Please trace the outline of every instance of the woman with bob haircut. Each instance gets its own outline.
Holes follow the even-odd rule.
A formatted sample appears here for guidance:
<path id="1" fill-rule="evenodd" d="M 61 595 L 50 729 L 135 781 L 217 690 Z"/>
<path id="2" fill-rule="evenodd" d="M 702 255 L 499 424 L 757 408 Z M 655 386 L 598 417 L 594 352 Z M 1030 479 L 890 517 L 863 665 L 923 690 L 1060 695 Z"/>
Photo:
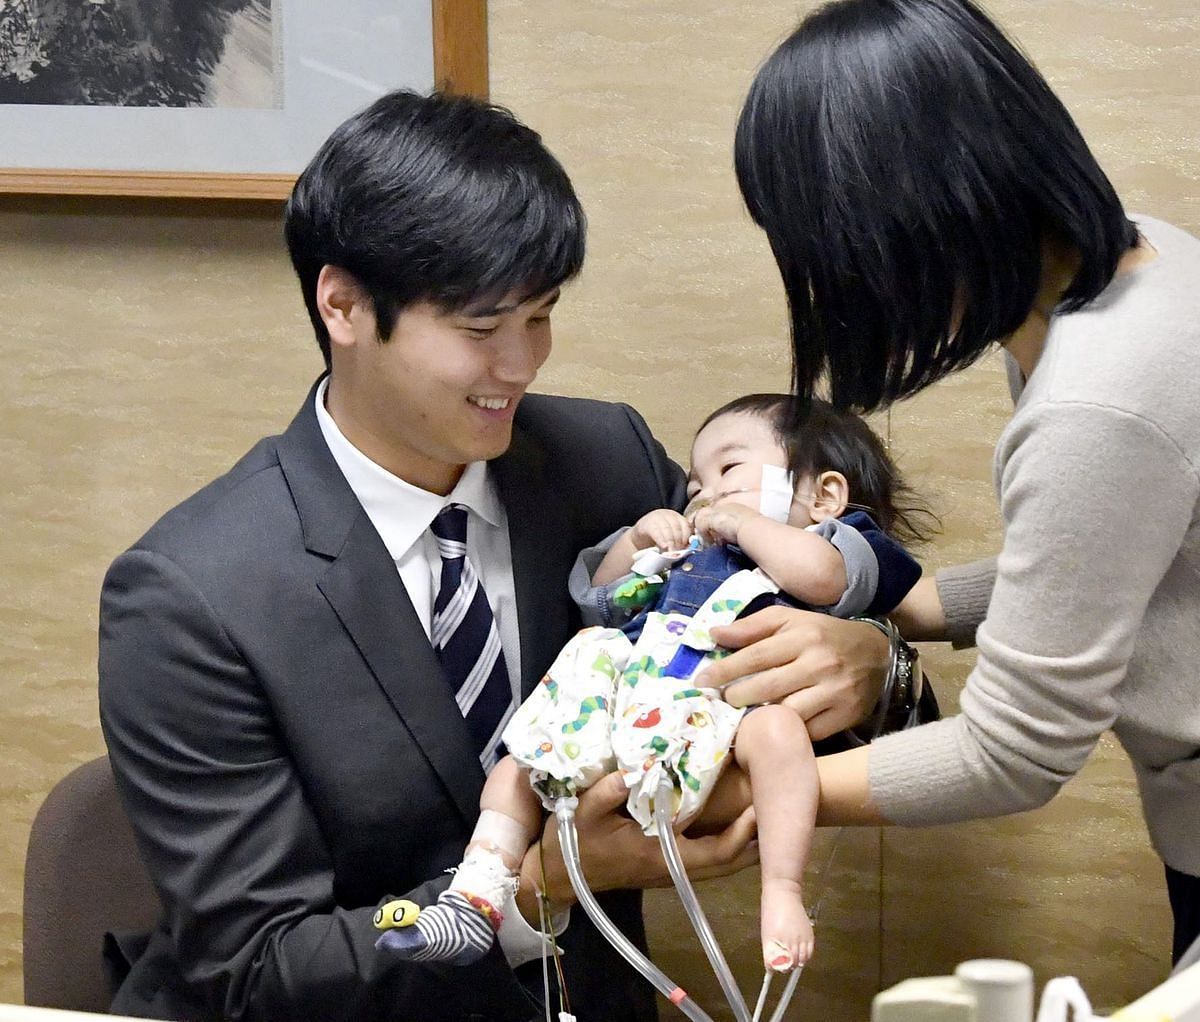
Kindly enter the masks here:
<path id="1" fill-rule="evenodd" d="M 1003 549 L 995 560 L 942 571 L 921 582 L 892 618 L 906 638 L 979 645 L 958 716 L 881 738 L 872 745 L 821 759 L 821 823 L 930 825 L 1022 811 L 1042 805 L 1082 766 L 1102 733 L 1112 728 L 1133 761 L 1152 842 L 1166 865 L 1176 960 L 1200 933 L 1200 461 L 1200 241 L 1162 221 L 1128 215 L 1066 110 L 1028 59 L 971 0 L 834 0 L 809 15 L 757 73 L 737 125 L 735 167 L 748 210 L 769 239 L 788 297 L 794 353 L 794 390 L 803 400 L 823 389 L 835 405 L 865 413 L 915 393 L 1002 346 L 1018 403 L 996 451 L 995 477 L 1004 523 Z M 813 683 L 813 628 L 790 609 L 772 609 L 724 630 L 719 641 L 740 650 L 713 667 L 705 683 L 720 684 L 763 670 L 727 690 L 737 704 L 779 699 Z"/>

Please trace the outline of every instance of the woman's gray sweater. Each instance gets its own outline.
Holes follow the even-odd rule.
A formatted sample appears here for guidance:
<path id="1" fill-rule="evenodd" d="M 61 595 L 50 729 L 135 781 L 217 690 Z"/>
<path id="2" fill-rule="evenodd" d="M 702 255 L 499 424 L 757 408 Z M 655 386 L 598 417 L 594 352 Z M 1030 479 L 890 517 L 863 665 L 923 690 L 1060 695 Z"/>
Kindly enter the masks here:
<path id="1" fill-rule="evenodd" d="M 1103 731 L 1112 728 L 1133 761 L 1152 842 L 1168 866 L 1200 876 L 1200 241 L 1165 223 L 1138 217 L 1136 224 L 1159 257 L 1119 277 L 1085 310 L 1053 318 L 1045 349 L 997 446 L 994 470 L 1005 533 L 998 559 L 940 573 L 938 583 L 952 638 L 976 638 L 979 658 L 964 688 L 959 716 L 878 740 L 870 749 L 871 795 L 887 819 L 907 825 L 935 824 L 1026 810 L 1047 802 L 1084 763 Z"/>

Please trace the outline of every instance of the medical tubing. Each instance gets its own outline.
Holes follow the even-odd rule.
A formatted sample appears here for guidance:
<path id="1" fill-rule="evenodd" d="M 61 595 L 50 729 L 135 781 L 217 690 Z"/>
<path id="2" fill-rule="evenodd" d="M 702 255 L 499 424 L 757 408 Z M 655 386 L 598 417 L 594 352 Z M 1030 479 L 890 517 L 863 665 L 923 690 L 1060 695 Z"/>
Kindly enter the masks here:
<path id="1" fill-rule="evenodd" d="M 698 899 L 682 862 L 673 828 L 672 810 L 674 789 L 671 780 L 664 776 L 654 797 L 654 815 L 664 858 L 682 904 L 723 991 L 737 1022 L 751 1022 L 748 1008 Z"/>
<path id="2" fill-rule="evenodd" d="M 551 931 L 551 925 L 546 915 L 545 900 L 540 893 L 537 899 L 539 911 L 539 923 L 540 931 L 543 936 L 542 942 L 541 957 L 545 1014 L 547 1022 L 553 1022 L 551 1016 L 549 974 L 548 962 L 549 952 L 544 935 Z"/>
<path id="3" fill-rule="evenodd" d="M 782 1022 L 794 994 L 804 967 L 799 965 L 791 974 L 785 987 L 775 1011 L 771 1017 L 770 1022 Z"/>
<path id="4" fill-rule="evenodd" d="M 790 975 L 779 1002 L 771 1016 L 769 1022 L 783 1022 L 784 1016 L 789 1006 L 804 968 L 801 964 Z M 764 978 L 751 1022 L 762 1022 L 762 1015 L 773 980 L 777 974 L 768 969 L 764 974 Z"/>
<path id="5" fill-rule="evenodd" d="M 598 930 L 626 960 L 631 965 L 686 1016 L 693 1022 L 714 1022 L 686 992 L 671 980 L 635 947 L 603 911 L 588 886 L 582 870 L 574 818 L 577 801 L 573 796 L 556 799 L 554 806 L 561 848 L 569 879 L 580 904 Z"/>
<path id="6" fill-rule="evenodd" d="M 764 974 L 764 978 L 757 1001 L 752 1018 L 752 1022 L 760 1022 L 774 975 L 769 969 Z"/>

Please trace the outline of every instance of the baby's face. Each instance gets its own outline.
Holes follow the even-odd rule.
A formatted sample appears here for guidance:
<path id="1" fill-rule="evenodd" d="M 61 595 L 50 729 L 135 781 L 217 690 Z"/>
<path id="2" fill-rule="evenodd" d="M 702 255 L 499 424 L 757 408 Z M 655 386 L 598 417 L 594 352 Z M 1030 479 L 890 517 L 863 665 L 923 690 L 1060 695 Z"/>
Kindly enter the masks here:
<path id="1" fill-rule="evenodd" d="M 763 466 L 768 465 L 787 470 L 787 455 L 769 422 L 761 416 L 743 412 L 734 412 L 719 417 L 706 425 L 697 435 L 693 443 L 687 491 L 690 510 L 709 504 L 729 501 L 742 504 L 755 510 L 759 510 Z"/>

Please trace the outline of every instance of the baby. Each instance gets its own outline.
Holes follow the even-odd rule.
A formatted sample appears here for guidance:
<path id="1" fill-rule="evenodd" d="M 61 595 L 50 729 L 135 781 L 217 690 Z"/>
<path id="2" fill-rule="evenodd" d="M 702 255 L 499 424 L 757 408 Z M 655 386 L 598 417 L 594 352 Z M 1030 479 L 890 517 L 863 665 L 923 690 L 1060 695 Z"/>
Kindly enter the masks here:
<path id="1" fill-rule="evenodd" d="M 414 960 L 467 964 L 486 953 L 500 924 L 500 907 L 511 897 L 525 851 L 541 830 L 543 804 L 584 789 L 617 764 L 630 788 L 629 810 L 649 834 L 654 831 L 652 800 L 664 776 L 673 782 L 677 825 L 694 820 L 730 755 L 748 775 L 757 822 L 762 879 L 761 936 L 765 967 L 785 973 L 808 961 L 813 950 L 813 932 L 801 892 L 814 826 L 819 783 L 805 721 L 781 704 L 737 710 L 691 680 L 719 651 L 708 636 L 710 628 L 777 601 L 849 617 L 887 615 L 920 577 L 920 568 L 891 534 L 923 539 L 916 508 L 899 506 L 910 495 L 882 444 L 862 419 L 815 400 L 805 421 L 797 423 L 790 395 L 762 393 L 737 399 L 711 414 L 693 438 L 686 512 L 659 509 L 582 555 L 574 577 L 587 573 L 589 584 L 576 594 L 585 620 L 607 627 L 587 627 L 568 644 L 504 731 L 510 754 L 493 769 L 482 792 L 480 817 L 456 876 L 433 907 L 417 910 L 406 902 L 388 903 L 376 915 L 380 947 Z M 632 572 L 647 547 L 665 555 L 652 568 L 674 562 L 665 579 Z"/>

